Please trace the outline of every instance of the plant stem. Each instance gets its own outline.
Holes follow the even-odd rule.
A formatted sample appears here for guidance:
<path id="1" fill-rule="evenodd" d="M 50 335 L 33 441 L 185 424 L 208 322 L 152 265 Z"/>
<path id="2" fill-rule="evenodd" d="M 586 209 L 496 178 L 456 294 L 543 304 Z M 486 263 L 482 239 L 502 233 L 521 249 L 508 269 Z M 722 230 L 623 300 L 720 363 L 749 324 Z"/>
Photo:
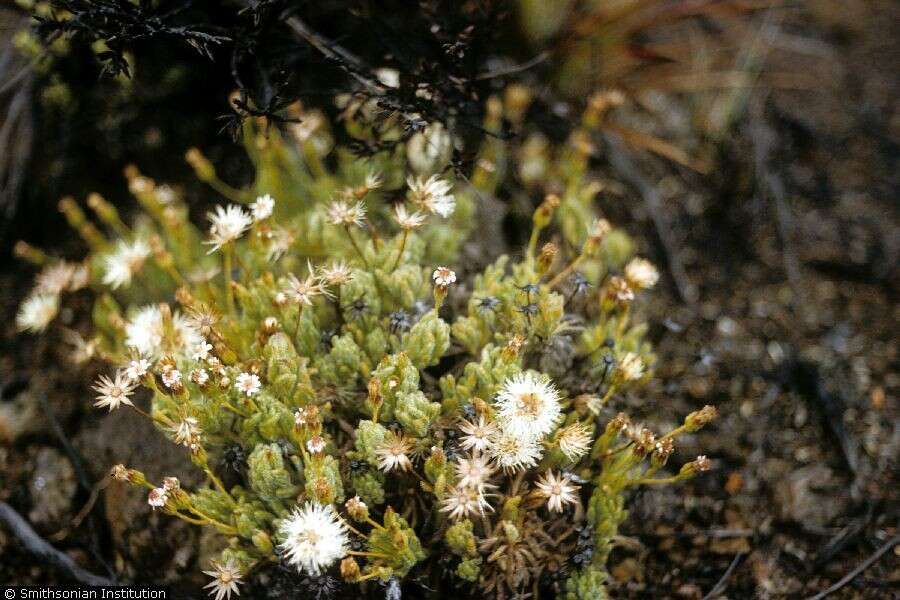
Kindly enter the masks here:
<path id="1" fill-rule="evenodd" d="M 369 269 L 369 265 L 362 251 L 358 245 L 348 225 L 344 225 L 344 228 L 351 243 L 353 247 L 357 253 L 360 257 L 365 267 Z"/>
<path id="2" fill-rule="evenodd" d="M 227 309 L 230 314 L 234 314 L 234 302 L 233 291 L 231 287 L 232 275 L 232 248 L 231 244 L 226 244 L 223 248 L 223 263 L 225 287 Z"/>
<path id="3" fill-rule="evenodd" d="M 556 286 L 564 280 L 585 258 L 584 254 L 581 254 L 551 280 L 547 285 L 551 288 Z"/>
<path id="4" fill-rule="evenodd" d="M 398 266 L 404 251 L 408 236 L 409 232 L 409 229 L 404 229 L 399 248 L 397 256 L 390 270 L 391 274 L 395 271 Z"/>

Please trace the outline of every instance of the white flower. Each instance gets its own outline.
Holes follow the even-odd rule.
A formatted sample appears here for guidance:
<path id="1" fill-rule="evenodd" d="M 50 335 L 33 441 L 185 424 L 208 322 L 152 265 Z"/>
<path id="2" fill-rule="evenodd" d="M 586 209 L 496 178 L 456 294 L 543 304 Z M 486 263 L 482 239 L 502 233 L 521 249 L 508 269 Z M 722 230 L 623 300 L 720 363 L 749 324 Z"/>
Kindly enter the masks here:
<path id="1" fill-rule="evenodd" d="M 366 175 L 364 185 L 369 191 L 375 190 L 379 188 L 383 185 L 383 179 L 380 173 L 375 171 L 369 171 Z"/>
<path id="2" fill-rule="evenodd" d="M 473 488 L 479 491 L 483 491 L 487 487 L 493 487 L 488 481 L 495 471 L 495 468 L 491 465 L 487 456 L 478 454 L 474 454 L 466 458 L 461 458 L 456 462 L 455 469 L 459 486 Z"/>
<path id="3" fill-rule="evenodd" d="M 478 452 L 486 451 L 490 447 L 492 438 L 498 434 L 497 426 L 492 422 L 488 422 L 483 415 L 480 414 L 477 421 L 472 421 L 462 420 L 459 426 L 460 431 L 465 434 L 460 440 L 460 444 L 462 448 Z"/>
<path id="4" fill-rule="evenodd" d="M 195 447 L 199 442 L 199 437 L 202 432 L 199 426 L 197 419 L 193 417 L 184 417 L 174 429 L 174 439 L 175 443 L 191 448 Z"/>
<path id="5" fill-rule="evenodd" d="M 415 229 L 421 226 L 426 221 L 426 215 L 425 215 L 419 211 L 409 212 L 404 204 L 397 204 L 394 208 L 396 221 L 401 228 L 407 230 Z"/>
<path id="6" fill-rule="evenodd" d="M 388 472 L 399 468 L 400 470 L 407 471 L 413 467 L 408 455 L 412 450 L 412 442 L 403 434 L 398 434 L 392 431 L 388 431 L 383 441 L 375 451 L 378 461 L 378 465 L 381 470 Z"/>
<path id="7" fill-rule="evenodd" d="M 251 217 L 238 205 L 232 204 L 225 208 L 216 205 L 215 212 L 207 213 L 212 225 L 209 231 L 210 239 L 206 243 L 212 246 L 209 252 L 211 254 L 225 245 L 238 239 L 250 225 L 252 221 Z"/>
<path id="8" fill-rule="evenodd" d="M 284 541 L 280 546 L 284 551 L 286 560 L 300 571 L 305 571 L 311 575 L 318 575 L 326 568 L 346 555 L 349 549 L 349 542 L 346 528 L 331 505 L 324 506 L 308 501 L 302 508 L 295 508 L 289 517 L 280 523 L 279 532 Z"/>
<path id="9" fill-rule="evenodd" d="M 655 266 L 647 260 L 640 258 L 634 258 L 625 266 L 625 276 L 628 282 L 635 288 L 639 290 L 649 288 L 655 285 L 659 278 L 659 273 Z"/>
<path id="10" fill-rule="evenodd" d="M 559 433 L 558 438 L 558 442 L 560 450 L 570 461 L 575 462 L 587 453 L 590 448 L 592 437 L 589 429 L 584 425 L 580 423 L 576 423 L 562 429 Z"/>
<path id="11" fill-rule="evenodd" d="M 522 438 L 508 432 L 501 431 L 492 441 L 489 451 L 491 457 L 497 465 L 507 472 L 512 472 L 533 467 L 537 464 L 541 457 L 542 447 L 536 439 Z"/>
<path id="12" fill-rule="evenodd" d="M 154 509 L 164 507 L 168 499 L 168 494 L 166 489 L 162 487 L 151 489 L 148 495 L 148 504 Z"/>
<path id="13" fill-rule="evenodd" d="M 324 288 L 322 284 L 314 274 L 312 266 L 308 265 L 309 273 L 305 280 L 300 280 L 292 273 L 288 273 L 287 278 L 287 286 L 283 291 L 287 299 L 296 304 L 312 305 L 312 298 L 318 295 L 323 295 L 327 297 L 331 297 L 331 293 Z"/>
<path id="14" fill-rule="evenodd" d="M 463 486 L 456 486 L 448 490 L 446 497 L 441 502 L 440 512 L 449 513 L 450 518 L 456 520 L 479 514 L 484 514 L 484 510 L 493 510 L 482 492 L 477 489 Z"/>
<path id="15" fill-rule="evenodd" d="M 161 376 L 162 382 L 166 387 L 171 389 L 177 387 L 181 384 L 182 376 L 181 372 L 177 369 L 172 367 L 163 369 Z"/>
<path id="16" fill-rule="evenodd" d="M 172 316 L 172 326 L 167 334 L 163 321 L 162 313 L 158 305 L 149 305 L 140 309 L 126 325 L 125 331 L 126 337 L 125 342 L 126 346 L 135 349 L 141 356 L 156 357 L 162 354 L 182 354 L 199 345 L 203 338 L 187 319 L 175 312 Z"/>
<path id="17" fill-rule="evenodd" d="M 361 227 L 365 221 L 366 209 L 365 205 L 360 201 L 353 203 L 345 201 L 340 200 L 331 202 L 326 212 L 328 221 L 334 225 L 354 226 Z"/>
<path id="18" fill-rule="evenodd" d="M 502 430 L 520 438 L 537 440 L 552 430 L 558 421 L 561 411 L 559 394 L 555 388 L 547 379 L 540 377 L 532 372 L 524 372 L 507 379 L 495 400 L 498 411 L 498 420 Z"/>
<path id="19" fill-rule="evenodd" d="M 144 241 L 137 239 L 131 245 L 124 240 L 118 240 L 114 251 L 104 257 L 104 270 L 103 283 L 115 289 L 129 286 L 133 276 L 139 272 L 151 251 L 150 246 Z"/>
<path id="20" fill-rule="evenodd" d="M 209 596 L 215 596 L 214 600 L 230 600 L 231 594 L 240 595 L 237 584 L 241 583 L 242 575 L 240 571 L 235 565 L 233 559 L 229 559 L 226 564 L 223 565 L 215 561 L 211 562 L 212 570 L 202 572 L 214 579 L 203 587 L 211 589 Z"/>
<path id="21" fill-rule="evenodd" d="M 555 476 L 551 469 L 543 477 L 538 479 L 535 484 L 541 495 L 547 498 L 548 507 L 551 512 L 562 512 L 565 505 L 578 502 L 578 497 L 577 492 L 581 488 L 571 482 L 571 476 L 568 474 L 563 474 L 559 477 Z"/>
<path id="22" fill-rule="evenodd" d="M 277 261 L 288 251 L 295 240 L 294 236 L 289 230 L 282 228 L 276 228 L 271 231 L 268 241 L 269 241 L 266 251 L 266 257 L 268 261 Z"/>
<path id="23" fill-rule="evenodd" d="M 205 360 L 209 357 L 209 353 L 214 347 L 205 340 L 203 340 L 196 345 L 192 358 L 195 360 Z"/>
<path id="24" fill-rule="evenodd" d="M 191 381 L 198 385 L 198 386 L 204 387 L 209 380 L 209 372 L 205 369 L 195 369 L 191 371 L 189 376 Z"/>
<path id="25" fill-rule="evenodd" d="M 43 294 L 40 293 L 29 296 L 20 306 L 16 316 L 16 324 L 18 329 L 22 331 L 28 330 L 36 333 L 44 330 L 51 321 L 55 318 L 58 313 L 59 307 L 59 297 L 54 294 Z"/>
<path id="26" fill-rule="evenodd" d="M 319 435 L 315 435 L 306 442 L 306 446 L 309 452 L 313 454 L 317 454 L 322 452 L 326 445 L 326 443 L 323 437 Z"/>
<path id="27" fill-rule="evenodd" d="M 457 281 L 455 272 L 445 267 L 439 267 L 432 273 L 432 278 L 435 284 L 440 287 L 447 287 Z"/>
<path id="28" fill-rule="evenodd" d="M 137 381 L 145 376 L 152 365 L 150 361 L 142 358 L 131 361 L 124 371 L 127 376 L 133 381 Z"/>
<path id="29" fill-rule="evenodd" d="M 261 383 L 259 378 L 256 374 L 252 373 L 241 372 L 237 377 L 235 381 L 235 386 L 237 390 L 248 397 L 250 397 L 257 393 L 261 387 Z"/>
<path id="30" fill-rule="evenodd" d="M 342 261 L 332 263 L 329 267 L 319 267 L 318 272 L 319 278 L 325 283 L 330 286 L 339 286 L 352 280 L 353 276 L 353 271 L 346 262 Z"/>
<path id="31" fill-rule="evenodd" d="M 618 369 L 620 376 L 624 381 L 631 381 L 639 379 L 643 375 L 644 369 L 644 364 L 640 356 L 632 352 L 625 354 L 619 362 Z"/>
<path id="32" fill-rule="evenodd" d="M 266 219 L 272 215 L 275 201 L 271 195 L 266 194 L 256 198 L 256 201 L 250 205 L 253 217 L 254 220 L 258 222 Z"/>
<path id="33" fill-rule="evenodd" d="M 410 190 L 410 200 L 427 211 L 448 218 L 454 212 L 456 200 L 450 192 L 451 186 L 449 182 L 440 179 L 436 174 L 426 180 L 422 177 L 408 178 L 407 183 Z"/>
<path id="34" fill-rule="evenodd" d="M 113 379 L 101 374 L 98 382 L 92 387 L 98 394 L 94 406 L 99 407 L 108 407 L 110 412 L 120 407 L 122 404 L 133 405 L 129 397 L 134 389 L 134 385 L 130 377 L 121 371 L 117 371 Z"/>
<path id="35" fill-rule="evenodd" d="M 161 184 L 154 189 L 157 201 L 162 205 L 169 205 L 175 202 L 177 195 L 173 188 L 166 184 Z"/>
<path id="36" fill-rule="evenodd" d="M 44 268 L 38 275 L 35 280 L 35 293 L 57 295 L 69 287 L 76 269 L 76 265 L 68 263 L 64 261 L 60 261 Z"/>

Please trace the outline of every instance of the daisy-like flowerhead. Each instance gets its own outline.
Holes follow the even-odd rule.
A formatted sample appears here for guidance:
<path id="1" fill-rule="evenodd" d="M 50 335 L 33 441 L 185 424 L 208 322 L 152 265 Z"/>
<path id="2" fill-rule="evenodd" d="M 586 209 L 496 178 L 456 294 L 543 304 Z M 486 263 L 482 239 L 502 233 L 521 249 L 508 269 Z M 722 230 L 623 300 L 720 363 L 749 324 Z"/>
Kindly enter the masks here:
<path id="1" fill-rule="evenodd" d="M 251 203 L 250 207 L 253 218 L 254 221 L 258 222 L 267 219 L 272 215 L 275 202 L 274 198 L 270 194 L 266 194 L 257 197 L 255 202 Z"/>
<path id="2" fill-rule="evenodd" d="M 213 346 L 204 340 L 202 340 L 194 347 L 194 351 L 191 357 L 195 360 L 206 360 L 209 356 Z"/>
<path id="3" fill-rule="evenodd" d="M 200 436 L 202 432 L 199 426 L 197 418 L 192 417 L 184 417 L 174 429 L 174 439 L 175 443 L 179 444 L 192 449 L 198 446 L 200 441 Z"/>
<path id="4" fill-rule="evenodd" d="M 625 277 L 629 284 L 637 290 L 646 289 L 654 286 L 657 282 L 659 278 L 659 273 L 655 266 L 645 259 L 635 257 L 625 266 Z"/>
<path id="5" fill-rule="evenodd" d="M 130 361 L 128 365 L 124 370 L 126 376 L 133 381 L 138 381 L 144 377 L 148 372 L 152 365 L 150 361 L 144 358 L 139 358 Z"/>
<path id="6" fill-rule="evenodd" d="M 489 487 L 495 487 L 488 482 L 496 470 L 491 464 L 488 456 L 478 454 L 474 454 L 466 458 L 459 458 L 455 465 L 455 470 L 457 478 L 457 484 L 462 487 L 467 487 L 474 488 L 482 492 Z"/>
<path id="7" fill-rule="evenodd" d="M 206 243 L 212 246 L 209 252 L 210 254 L 220 249 L 225 245 L 238 239 L 250 226 L 253 218 L 239 205 L 232 204 L 225 207 L 217 206 L 214 212 L 207 213 L 211 223 L 209 233 L 210 239 Z"/>
<path id="8" fill-rule="evenodd" d="M 618 276 L 614 276 L 609 279 L 607 286 L 607 295 L 612 299 L 621 303 L 626 303 L 634 300 L 635 295 L 633 290 L 626 279 Z"/>
<path id="9" fill-rule="evenodd" d="M 413 467 L 409 455 L 413 448 L 411 440 L 404 434 L 399 434 L 393 431 L 388 431 L 380 445 L 376 448 L 375 453 L 378 459 L 378 465 L 381 470 L 388 472 L 398 469 L 404 471 L 408 471 Z"/>
<path id="10" fill-rule="evenodd" d="M 336 200 L 331 202 L 327 209 L 326 214 L 328 220 L 332 225 L 362 227 L 365 221 L 366 213 L 366 209 L 365 204 L 361 201 L 351 202 L 343 200 Z"/>
<path id="11" fill-rule="evenodd" d="M 441 502 L 440 512 L 448 513 L 451 519 L 456 520 L 485 513 L 485 510 L 492 511 L 493 509 L 487 501 L 483 493 L 477 489 L 459 485 L 449 489 L 446 496 Z"/>
<path id="12" fill-rule="evenodd" d="M 189 377 L 191 381 L 201 387 L 205 386 L 209 380 L 209 372 L 205 369 L 195 369 L 190 372 Z"/>
<path id="13" fill-rule="evenodd" d="M 158 305 L 149 305 L 140 309 L 126 325 L 125 330 L 125 344 L 136 351 L 139 355 L 152 358 L 164 354 L 183 354 L 189 350 L 193 350 L 202 340 L 201 336 L 188 319 L 176 312 L 171 317 L 171 327 L 165 327 L 162 311 Z"/>
<path id="14" fill-rule="evenodd" d="M 164 359 L 160 371 L 160 377 L 165 387 L 178 393 L 182 390 L 182 375 L 181 373 L 170 359 Z"/>
<path id="15" fill-rule="evenodd" d="M 117 371 L 112 379 L 104 375 L 100 376 L 98 382 L 92 387 L 98 394 L 94 406 L 101 408 L 107 407 L 110 412 L 118 408 L 123 404 L 130 405 L 134 405 L 129 397 L 133 392 L 135 387 L 132 380 L 128 375 L 121 371 Z"/>
<path id="16" fill-rule="evenodd" d="M 457 278 L 455 272 L 446 267 L 439 267 L 432 273 L 432 278 L 436 286 L 446 288 L 456 282 Z"/>
<path id="17" fill-rule="evenodd" d="M 506 472 L 509 473 L 533 467 L 538 463 L 542 454 L 542 448 L 540 442 L 534 439 L 520 437 L 507 431 L 500 431 L 493 440 L 489 449 L 489 453 L 493 461 Z"/>
<path id="18" fill-rule="evenodd" d="M 312 305 L 312 300 L 315 296 L 322 295 L 328 297 L 332 296 L 315 275 L 313 268 L 309 265 L 309 275 L 302 281 L 293 274 L 288 272 L 287 279 L 287 285 L 284 289 L 283 292 L 288 300 L 296 304 L 305 305 Z"/>
<path id="19" fill-rule="evenodd" d="M 549 510 L 552 512 L 562 512 L 565 506 L 569 504 L 574 504 L 578 502 L 579 498 L 577 493 L 580 487 L 572 483 L 571 475 L 564 473 L 558 477 L 549 469 L 546 474 L 535 482 L 540 494 L 546 498 Z"/>
<path id="20" fill-rule="evenodd" d="M 352 280 L 353 278 L 353 272 L 350 266 L 344 261 L 336 261 L 330 265 L 319 267 L 318 272 L 318 276 L 322 282 L 331 287 L 337 287 Z"/>
<path id="21" fill-rule="evenodd" d="M 213 600 L 230 600 L 232 594 L 239 596 L 238 586 L 242 581 L 242 574 L 235 564 L 233 559 L 229 559 L 224 565 L 215 561 L 211 561 L 212 569 L 203 573 L 213 578 L 211 582 L 203 587 L 211 590 L 208 595 L 216 597 Z"/>
<path id="22" fill-rule="evenodd" d="M 51 265 L 45 267 L 38 275 L 35 280 L 35 292 L 41 294 L 50 294 L 57 295 L 69 288 L 74 273 L 76 269 L 76 265 L 63 261 L 59 261 Z"/>
<path id="23" fill-rule="evenodd" d="M 495 423 L 487 421 L 483 415 L 479 415 L 477 420 L 460 420 L 459 429 L 464 435 L 459 440 L 461 448 L 475 452 L 484 452 L 488 450 L 494 437 L 498 434 L 498 429 Z"/>
<path id="24" fill-rule="evenodd" d="M 576 462 L 589 451 L 592 440 L 590 429 L 582 423 L 575 423 L 566 427 L 559 432 L 557 440 L 561 452 L 572 462 Z"/>
<path id="25" fill-rule="evenodd" d="M 257 393 L 258 393 L 261 388 L 261 383 L 259 377 L 254 373 L 241 372 L 235 380 L 235 387 L 239 392 L 247 397 L 251 397 Z"/>
<path id="26" fill-rule="evenodd" d="M 151 251 L 150 245 L 140 239 L 136 239 L 130 244 L 124 240 L 118 240 L 114 251 L 104 257 L 104 268 L 103 283 L 114 289 L 129 286 L 133 276 L 139 272 Z"/>
<path id="27" fill-rule="evenodd" d="M 412 202 L 426 211 L 447 218 L 454 212 L 456 202 L 454 197 L 450 192 L 452 185 L 448 182 L 440 179 L 436 174 L 426 179 L 420 176 L 407 178 L 407 184 L 409 188 L 409 197 Z"/>
<path id="28" fill-rule="evenodd" d="M 30 331 L 36 333 L 43 331 L 56 316 L 59 310 L 59 296 L 55 294 L 36 293 L 30 296 L 20 306 L 16 316 L 16 322 L 17 328 L 21 331 Z"/>
<path id="29" fill-rule="evenodd" d="M 302 508 L 296 507 L 289 517 L 281 522 L 279 529 L 280 537 L 284 539 L 280 547 L 284 551 L 286 560 L 300 571 L 316 576 L 329 566 L 346 555 L 349 549 L 349 541 L 346 528 L 332 506 L 307 502 Z"/>
<path id="30" fill-rule="evenodd" d="M 162 487 L 151 489 L 148 495 L 148 503 L 154 510 L 157 508 L 161 508 L 165 506 L 168 500 L 168 491 Z"/>
<path id="31" fill-rule="evenodd" d="M 270 233 L 268 239 L 268 244 L 266 250 L 266 257 L 268 261 L 273 262 L 279 260 L 290 248 L 293 244 L 295 240 L 293 233 L 287 229 L 278 227 L 273 229 Z"/>
<path id="32" fill-rule="evenodd" d="M 326 444 L 325 439 L 319 435 L 315 435 L 306 442 L 306 446 L 308 450 L 311 454 L 318 454 L 322 452 L 325 448 Z"/>
<path id="33" fill-rule="evenodd" d="M 366 175 L 364 183 L 364 187 L 369 191 L 372 191 L 381 188 L 383 184 L 383 179 L 380 172 L 373 171 L 369 171 Z"/>
<path id="34" fill-rule="evenodd" d="M 395 218 L 399 226 L 405 230 L 411 230 L 419 227 L 426 221 L 426 215 L 425 215 L 419 211 L 409 212 L 404 204 L 401 203 L 394 206 Z"/>
<path id="35" fill-rule="evenodd" d="M 641 378 L 644 372 L 644 364 L 640 356 L 632 352 L 627 352 L 619 362 L 617 370 L 620 378 L 624 381 L 633 381 Z"/>
<path id="36" fill-rule="evenodd" d="M 524 372 L 507 379 L 495 400 L 501 429 L 515 436 L 525 439 L 537 440 L 548 433 L 555 427 L 561 412 L 559 393 L 549 380 L 532 372 Z"/>

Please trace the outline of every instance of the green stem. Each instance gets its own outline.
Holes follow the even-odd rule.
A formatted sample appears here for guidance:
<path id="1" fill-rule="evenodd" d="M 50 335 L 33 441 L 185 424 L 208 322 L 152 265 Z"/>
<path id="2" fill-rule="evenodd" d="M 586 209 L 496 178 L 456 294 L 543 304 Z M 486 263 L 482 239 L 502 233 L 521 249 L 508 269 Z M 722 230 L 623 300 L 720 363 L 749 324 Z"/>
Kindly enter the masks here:
<path id="1" fill-rule="evenodd" d="M 391 274 L 395 271 L 398 266 L 404 251 L 408 236 L 409 232 L 409 229 L 404 229 L 400 244 L 398 253 L 393 265 L 390 270 Z"/>
<path id="2" fill-rule="evenodd" d="M 356 252 L 360 257 L 365 267 L 369 269 L 369 265 L 363 253 L 352 234 L 349 226 L 345 224 L 344 228 L 349 239 L 352 245 Z"/>
<path id="3" fill-rule="evenodd" d="M 233 291 L 231 286 L 232 276 L 232 253 L 233 249 L 230 243 L 223 246 L 223 263 L 225 287 L 226 299 L 226 304 L 229 314 L 234 314 L 234 300 Z"/>

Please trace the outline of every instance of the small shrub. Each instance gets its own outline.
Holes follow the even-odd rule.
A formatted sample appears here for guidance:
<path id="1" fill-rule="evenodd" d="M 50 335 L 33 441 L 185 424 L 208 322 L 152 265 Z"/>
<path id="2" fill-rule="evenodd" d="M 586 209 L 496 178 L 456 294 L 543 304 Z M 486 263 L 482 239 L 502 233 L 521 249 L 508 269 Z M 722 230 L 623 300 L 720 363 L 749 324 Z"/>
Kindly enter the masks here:
<path id="1" fill-rule="evenodd" d="M 452 140 L 439 126 L 364 161 L 334 143 L 326 120 L 309 111 L 283 135 L 244 124 L 247 150 L 256 167 L 256 181 L 246 189 L 231 189 L 217 177 L 213 165 L 194 149 L 187 156 L 198 176 L 230 201 L 210 212 L 207 232 L 194 226 L 178 193 L 129 169 L 129 187 L 143 210 L 126 224 L 112 204 L 94 194 L 87 201 L 98 223 L 69 199 L 60 207 L 91 249 L 80 264 L 53 260 L 23 244 L 19 254 L 45 265 L 17 318 L 20 328 L 40 332 L 54 319 L 63 292 L 88 287 L 95 293 L 93 337 L 78 340 L 78 359 L 98 357 L 114 368 L 96 383 L 98 408 L 137 410 L 187 453 L 209 483 L 197 489 L 183 489 L 175 476 L 149 482 L 139 470 L 117 464 L 111 477 L 145 489 L 153 509 L 220 533 L 222 553 L 209 564 L 211 594 L 228 598 L 260 570 L 279 563 L 319 589 L 335 590 L 339 579 L 352 598 L 377 590 L 376 580 L 396 592 L 405 581 L 504 599 L 541 589 L 571 600 L 604 597 L 605 562 L 633 487 L 682 481 L 709 467 L 704 456 L 664 475 L 677 435 L 700 428 L 716 415 L 710 406 L 688 416 L 679 428 L 660 436 L 633 425 L 623 413 L 608 419 L 610 398 L 648 378 L 655 359 L 643 336 L 646 329 L 631 309 L 635 296 L 656 284 L 657 271 L 649 262 L 631 256 L 631 241 L 592 209 L 597 187 L 585 177 L 588 130 L 557 148 L 527 140 L 514 161 L 500 140 L 487 139 L 466 178 L 445 174 Z M 531 238 L 521 253 L 500 257 L 481 272 L 471 272 L 460 260 L 462 244 L 478 233 L 477 202 L 516 175 L 533 192 L 545 180 L 557 188 L 534 211 Z M 372 103 L 342 98 L 348 134 L 363 141 L 373 135 L 364 117 Z M 489 101 L 488 120 L 522 113 L 523 89 Z M 150 390 L 150 411 L 139 408 L 138 388 Z M 225 468 L 237 470 L 239 484 L 223 484 Z"/>

